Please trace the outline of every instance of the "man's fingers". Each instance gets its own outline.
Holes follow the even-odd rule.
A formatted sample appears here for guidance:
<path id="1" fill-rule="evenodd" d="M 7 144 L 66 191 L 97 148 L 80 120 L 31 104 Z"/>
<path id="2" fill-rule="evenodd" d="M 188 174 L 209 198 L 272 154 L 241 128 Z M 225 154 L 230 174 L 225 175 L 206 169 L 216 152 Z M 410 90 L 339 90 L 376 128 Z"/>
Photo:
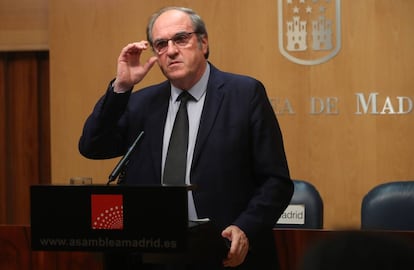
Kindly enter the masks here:
<path id="1" fill-rule="evenodd" d="M 130 43 L 123 48 L 121 52 L 120 59 L 118 60 L 123 61 L 127 61 L 130 56 L 139 58 L 140 55 L 142 51 L 148 49 L 149 45 L 150 44 L 146 41 L 142 41 L 138 42 Z"/>
<path id="2" fill-rule="evenodd" d="M 243 231 L 236 226 L 229 226 L 222 232 L 222 236 L 230 240 L 231 242 L 230 250 L 229 250 L 227 258 L 223 260 L 223 265 L 226 267 L 234 267 L 240 265 L 244 260 L 247 254 L 249 247 L 249 242 L 246 236 Z"/>
<path id="3" fill-rule="evenodd" d="M 148 70 L 152 68 L 153 65 L 157 62 L 158 58 L 154 56 L 153 56 L 149 58 L 145 64 L 145 68 Z"/>
<path id="4" fill-rule="evenodd" d="M 137 48 L 141 50 L 146 50 L 149 46 L 149 42 L 147 41 L 142 41 L 138 42 L 132 43 Z"/>

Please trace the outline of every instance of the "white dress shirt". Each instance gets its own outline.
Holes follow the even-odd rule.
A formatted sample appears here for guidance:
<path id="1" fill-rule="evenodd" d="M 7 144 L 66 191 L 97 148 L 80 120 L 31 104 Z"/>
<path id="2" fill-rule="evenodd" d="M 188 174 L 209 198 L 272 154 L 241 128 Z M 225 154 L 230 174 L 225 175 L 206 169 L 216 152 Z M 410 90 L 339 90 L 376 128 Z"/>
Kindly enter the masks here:
<path id="1" fill-rule="evenodd" d="M 185 178 L 186 184 L 191 184 L 190 173 L 195 145 L 202 111 L 204 105 L 205 97 L 210 71 L 210 67 L 208 63 L 206 63 L 207 67 L 201 79 L 190 89 L 188 91 L 194 99 L 190 99 L 187 104 L 187 108 L 189 121 L 189 136 L 187 156 L 186 179 Z M 176 114 L 178 110 L 180 102 L 176 100 L 182 91 L 179 89 L 172 85 L 167 117 L 164 130 L 163 148 L 162 155 L 162 174 L 163 176 L 166 157 L 170 138 Z M 188 210 L 189 220 L 197 220 L 197 215 L 192 194 L 189 190 L 188 197 Z"/>

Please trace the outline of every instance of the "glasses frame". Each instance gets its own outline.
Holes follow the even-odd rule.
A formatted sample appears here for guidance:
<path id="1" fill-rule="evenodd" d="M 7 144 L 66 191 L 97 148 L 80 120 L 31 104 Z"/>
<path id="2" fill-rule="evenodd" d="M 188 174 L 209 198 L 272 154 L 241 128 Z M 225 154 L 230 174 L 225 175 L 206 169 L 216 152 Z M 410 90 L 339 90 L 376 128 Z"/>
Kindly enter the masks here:
<path id="1" fill-rule="evenodd" d="M 169 45 L 169 41 L 172 41 L 173 45 L 178 47 L 180 48 L 184 48 L 189 42 L 193 34 L 197 34 L 199 33 L 195 31 L 191 32 L 187 32 L 183 31 L 185 32 L 179 32 L 177 33 L 172 37 L 168 39 L 159 39 L 154 41 L 152 46 L 154 51 L 158 54 L 160 55 L 164 53 L 168 50 Z M 160 43 L 164 43 L 166 45 L 161 48 L 162 49 L 157 49 L 157 48 Z M 180 38 L 183 38 L 184 35 L 184 43 L 182 44 L 179 43 Z"/>

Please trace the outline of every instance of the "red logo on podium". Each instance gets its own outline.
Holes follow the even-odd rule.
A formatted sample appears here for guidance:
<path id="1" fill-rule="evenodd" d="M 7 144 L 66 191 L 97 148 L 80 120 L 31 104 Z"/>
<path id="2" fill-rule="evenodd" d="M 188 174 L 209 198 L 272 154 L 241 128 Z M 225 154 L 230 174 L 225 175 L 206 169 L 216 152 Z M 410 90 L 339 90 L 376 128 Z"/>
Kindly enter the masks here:
<path id="1" fill-rule="evenodd" d="M 92 229 L 120 230 L 124 229 L 123 228 L 123 196 L 120 194 L 91 194 L 91 225 Z"/>

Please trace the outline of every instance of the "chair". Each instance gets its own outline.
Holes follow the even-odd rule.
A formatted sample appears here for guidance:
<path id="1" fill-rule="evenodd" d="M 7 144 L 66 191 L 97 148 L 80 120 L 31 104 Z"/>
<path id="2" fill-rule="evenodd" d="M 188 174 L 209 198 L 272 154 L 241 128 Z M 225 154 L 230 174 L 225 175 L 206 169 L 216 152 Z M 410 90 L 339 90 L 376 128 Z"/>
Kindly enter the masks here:
<path id="1" fill-rule="evenodd" d="M 321 197 L 315 186 L 308 182 L 303 180 L 296 180 L 294 180 L 294 192 L 292 197 L 290 203 L 274 227 L 277 228 L 294 228 L 317 229 L 323 229 L 323 202 Z"/>
<path id="2" fill-rule="evenodd" d="M 407 234 L 402 235 L 401 231 L 398 235 L 391 233 L 387 234 L 382 231 L 346 230 L 344 231 L 333 231 L 326 237 L 312 239 L 310 244 L 308 245 L 303 254 L 297 261 L 297 270 L 362 270 L 402 270 L 411 269 L 414 264 L 414 247 L 412 239 L 407 239 Z"/>
<path id="3" fill-rule="evenodd" d="M 414 181 L 395 181 L 378 185 L 372 189 L 364 196 L 361 207 L 361 229 L 380 230 L 414 230 Z"/>

